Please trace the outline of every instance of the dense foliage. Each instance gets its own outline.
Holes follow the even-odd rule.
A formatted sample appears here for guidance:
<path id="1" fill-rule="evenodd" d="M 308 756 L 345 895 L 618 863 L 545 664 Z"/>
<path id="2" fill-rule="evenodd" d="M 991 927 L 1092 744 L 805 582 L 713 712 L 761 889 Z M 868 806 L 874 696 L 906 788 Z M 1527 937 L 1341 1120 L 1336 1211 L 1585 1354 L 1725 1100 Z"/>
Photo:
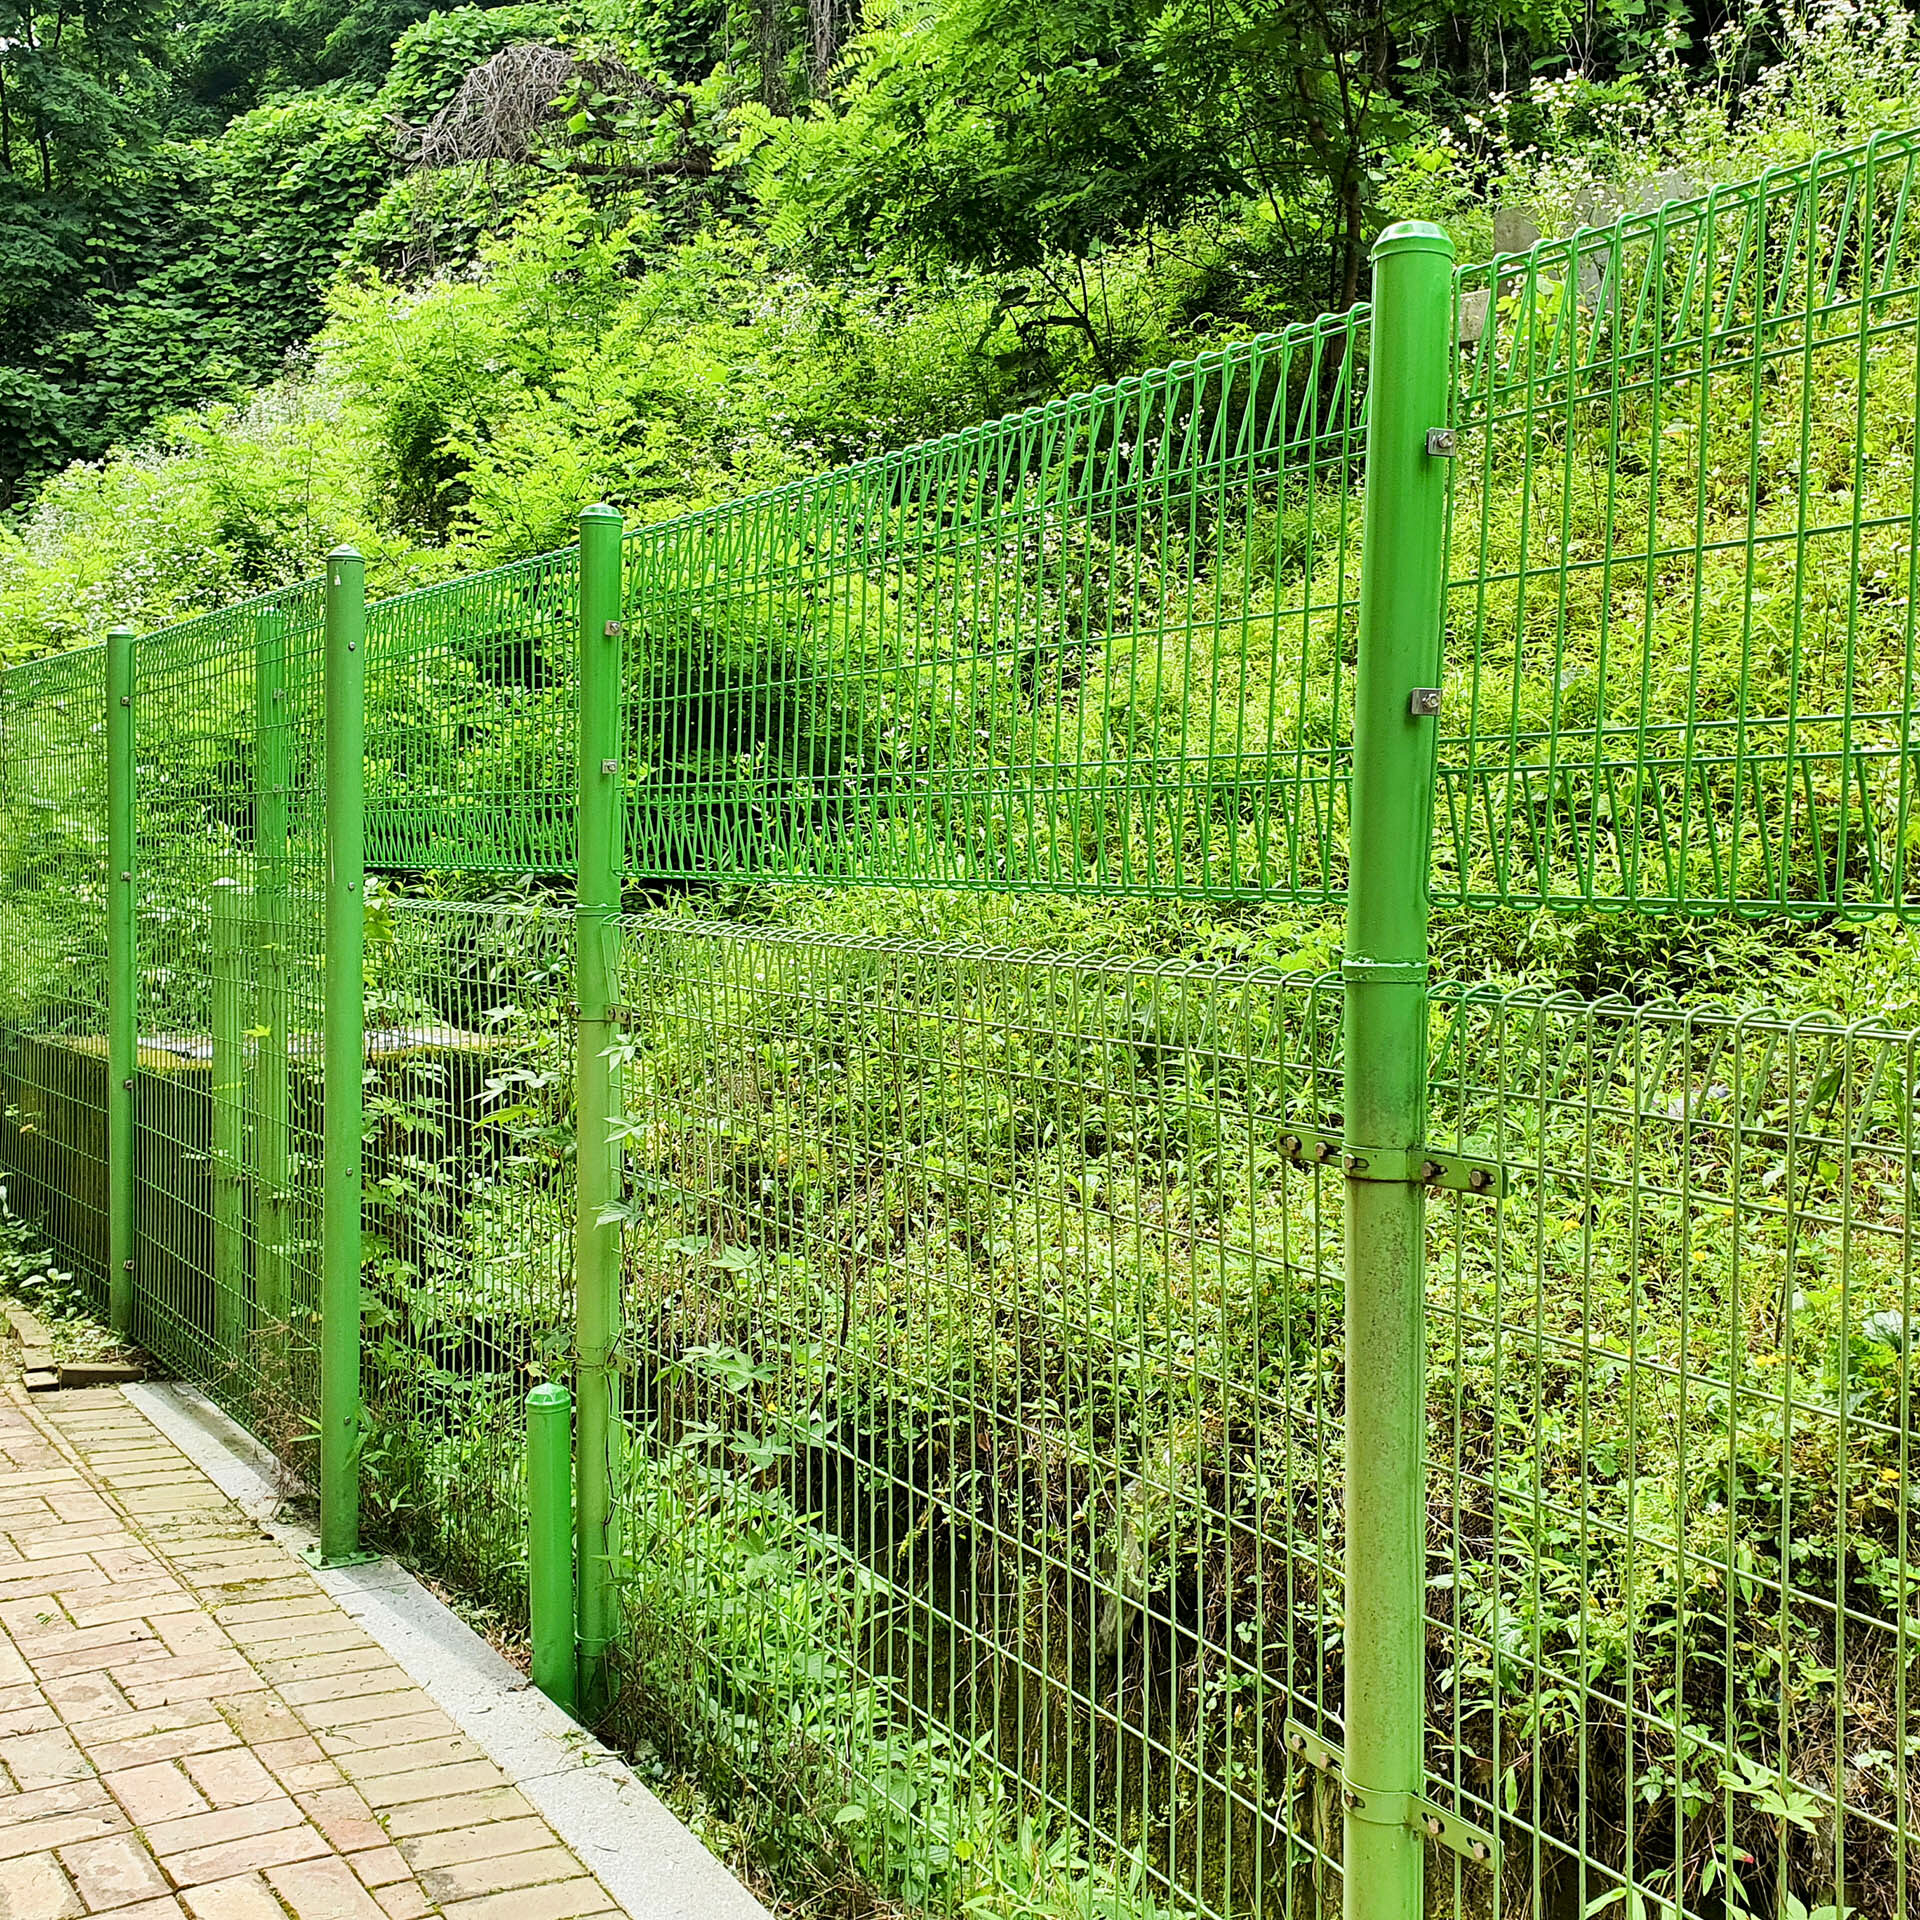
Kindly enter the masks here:
<path id="1" fill-rule="evenodd" d="M 0 492 L 0 662 L 74 646 L 117 618 L 148 627 L 310 574 L 319 551 L 350 537 L 386 591 L 559 546 L 593 497 L 660 519 L 1355 299 L 1371 234 L 1396 215 L 1438 218 L 1474 254 L 1920 118 L 1920 50 L 1907 12 L 1567 8 L 1497 0 L 1447 13 L 1394 0 L 873 4 L 525 4 L 424 13 L 416 0 L 220 0 L 185 25 L 132 1 L 75 16 L 0 4 Z M 633 1468 L 637 1550 L 656 1578 L 631 1640 L 639 1712 L 744 1834 L 743 1855 L 837 1912 L 1020 1887 L 1029 1913 L 1160 1913 L 1127 1857 L 1088 1865 L 1061 1836 L 1002 1819 L 990 1774 L 948 1729 L 890 1730 L 817 1565 L 823 1533 L 791 1475 L 829 1396 L 847 1472 L 921 1477 L 956 1565 L 989 1534 L 1060 1551 L 1058 1601 L 1137 1561 L 1238 1578 L 1193 1514 L 1146 1513 L 1138 1489 L 1061 1479 L 1026 1513 L 1017 1449 L 980 1459 L 952 1386 L 966 1372 L 1133 1462 L 1192 1458 L 1177 1389 L 1317 1392 L 1337 1370 L 1332 1294 L 1301 1280 L 1298 1338 L 1265 1353 L 1246 1331 L 1268 1303 L 1223 1267 L 1203 1345 L 1179 1348 L 1168 1282 L 1111 1224 L 1130 1208 L 1203 1242 L 1244 1189 L 1248 1244 L 1275 1237 L 1299 1196 L 1218 1120 L 1225 1094 L 1193 1032 L 1143 1032 L 1136 991 L 1087 966 L 1082 1032 L 1004 1016 L 1028 987 L 953 959 L 892 980 L 883 1030 L 869 962 L 712 1042 L 716 988 L 659 927 L 632 994 L 658 1013 L 627 1063 L 657 1116 L 629 1145 L 654 1197 L 628 1223 L 636 1372 L 663 1444 Z M 378 1018 L 488 1027 L 514 1095 L 479 1127 L 429 1060 L 378 1085 L 371 1314 L 382 1386 L 365 1467 L 374 1521 L 511 1608 L 518 1578 L 513 1452 L 523 1375 L 560 1365 L 565 1301 L 525 1250 L 562 1244 L 570 1209 L 563 966 L 551 925 L 483 950 L 471 920 L 377 912 L 371 974 Z M 1851 1552 L 1861 1605 L 1884 1608 L 1891 1497 L 1869 1489 L 1848 1550 L 1818 1450 L 1782 1460 L 1760 1423 L 1768 1367 L 1889 1424 L 1898 1354 L 1882 1326 L 1900 1289 L 1862 1263 L 1858 1302 L 1813 1285 L 1766 1347 L 1728 1310 L 1704 1355 L 1639 1305 L 1631 1275 L 1678 1287 L 1737 1227 L 1697 1228 L 1670 1195 L 1699 1142 L 1661 1137 L 1663 1201 L 1640 1215 L 1536 1184 L 1542 1318 L 1727 1378 L 1728 1499 L 1709 1513 L 1765 1576 L 1789 1506 L 1798 1560 Z M 1439 920 L 1443 971 L 1596 993 L 1778 1001 L 1914 1020 L 1911 934 L 1507 911 Z M 1324 971 L 1339 928 L 1313 911 L 796 891 L 717 904 L 818 938 L 961 934 L 989 948 L 1056 946 Z M 1432 1356 L 1470 1461 L 1526 1439 L 1546 1487 L 1615 1520 L 1685 1404 L 1601 1405 L 1592 1429 L 1555 1410 L 1548 1340 L 1525 1358 L 1465 1343 Z M 1820 1895 L 1810 1813 L 1716 1778 L 1704 1745 L 1687 1770 L 1626 1761 L 1593 1783 L 1608 1835 L 1731 1792 L 1725 1853 L 1703 1824 L 1671 1894 L 1698 1897 L 1773 1820 L 1798 1848 L 1792 1898 Z M 1640 1618 L 1543 1522 L 1529 1633 L 1591 1645 L 1598 1683 L 1669 1631 L 1696 1668 L 1710 1658 L 1711 1601 L 1689 1629 Z M 1832 1679 L 1819 1623 L 1787 1622 L 1788 1677 L 1744 1588 L 1724 1681 L 1760 1754 L 1783 1686 L 1801 1713 Z M 0 976 L 0 1024 L 40 1022 L 99 917 L 77 893 L 53 929 L 0 920 L 23 964 Z M 1854 455 L 1910 459 L 1909 366 L 1887 410 L 1833 403 L 1805 463 L 1824 487 Z M 1004 1264 L 1022 1217 L 1069 1194 L 1116 1242 L 1078 1249 L 1118 1284 L 1098 1300 L 1061 1263 Z M 498 686 L 479 677 L 430 701 L 480 775 L 510 762 Z M 906 1199 L 878 1142 L 910 1100 L 957 1196 Z M 80 861 L 60 817 L 0 820 L 0 867 L 11 883 Z M 158 847 L 144 895 L 187 954 L 207 945 L 204 887 L 170 882 Z M 1495 1313 L 1503 1270 L 1463 1239 L 1448 1276 L 1462 1322 Z M 828 1253 L 886 1233 L 894 1263 L 850 1316 Z M 1571 1795 L 1575 1704 L 1523 1703 L 1560 1771 L 1525 1789 Z M 1868 681 L 1901 673 L 1901 608 L 1883 603 L 1863 623 Z M 965 1071 L 945 1043 L 961 1017 L 1007 1024 L 1005 1050 Z M 200 853 L 244 871 L 251 852 L 233 819 L 180 825 Z M 1617 1183 L 1646 1170 L 1625 1122 L 1582 1148 Z M 1118 1325 L 1155 1359 L 1108 1383 L 1073 1357 L 1121 1350 Z M 194 791 L 246 772 L 208 719 Z M 1864 1176 L 1817 1160 L 1809 1189 L 1830 1211 Z M 1511 545 L 1515 476 L 1493 472 L 1493 540 Z M 1765 1231 L 1740 1257 L 1773 1289 L 1786 1257 Z M 872 1736 L 841 1773 L 806 1774 L 853 1727 Z M 1726 673 L 1739 637 L 1709 624 L 1702 680 Z M 1462 1548 L 1460 1620 L 1484 1604 L 1485 1570 Z M 1578 675 L 1598 622 L 1576 602 L 1568 664 Z M 1695 671 L 1661 628 L 1649 678 Z M 1701 439 L 1732 462 L 1745 423 L 1713 420 Z M 1808 563 L 1831 592 L 1854 557 L 1831 546 Z M 1580 1050 L 1541 1026 L 1530 1072 Z M 169 1023 L 203 1022 L 186 965 Z M 1754 1110 L 1782 1131 L 1787 1097 L 1763 1085 Z M 806 1126 L 845 1152 L 790 1152 Z M 1281 1470 L 1241 1440 L 1235 1471 Z M 1448 1673 L 1452 1698 L 1499 1676 Z M 989 1278 L 1010 1310 L 978 1317 Z M 1164 1604 L 1143 1573 L 1128 1605 Z"/>
<path id="2" fill-rule="evenodd" d="M 1700 178 L 1902 116 L 1915 93 L 1906 15 L 1782 14 L 1760 0 L 1741 18 L 1613 0 L 1579 11 L 1520 0 L 1472 0 L 1451 12 L 1393 0 L 1025 6 L 959 0 L 723 6 L 584 0 L 425 12 L 420 0 L 214 0 L 180 27 L 146 0 L 75 11 L 15 2 L 0 10 L 0 490 L 39 530 L 129 509 L 160 449 L 178 463 L 168 500 L 199 495 L 211 448 L 248 446 L 248 469 L 303 464 L 301 418 L 372 457 L 292 483 L 327 522 L 391 553 L 395 579 L 433 570 L 449 540 L 487 558 L 551 539 L 554 511 L 598 490 L 655 511 L 1143 366 L 1208 338 L 1348 304 L 1364 287 L 1367 241 L 1395 213 L 1438 214 L 1478 246 L 1505 205 L 1525 230 L 1623 204 L 1656 176 Z M 116 610 L 147 620 L 307 565 L 306 524 L 199 508 L 193 546 L 219 556 L 209 573 L 115 584 Z M 61 643 L 31 618 L 10 596 L 0 649 Z M 98 571 L 57 534 L 60 603 Z M 108 473 L 48 483 L 76 457 Z M 532 474 L 533 510 L 502 507 Z"/>

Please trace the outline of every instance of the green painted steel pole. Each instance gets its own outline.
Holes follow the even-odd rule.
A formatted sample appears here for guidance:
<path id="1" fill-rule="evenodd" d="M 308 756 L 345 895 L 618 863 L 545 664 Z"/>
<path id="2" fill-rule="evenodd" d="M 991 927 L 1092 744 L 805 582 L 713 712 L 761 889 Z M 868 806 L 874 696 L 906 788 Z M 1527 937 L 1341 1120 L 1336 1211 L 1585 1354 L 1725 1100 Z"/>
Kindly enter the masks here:
<path id="1" fill-rule="evenodd" d="M 595 505 L 581 518 L 579 775 L 577 812 L 576 1039 L 577 1210 L 575 1241 L 576 1325 L 579 1700 L 590 1714 L 606 1705 L 605 1655 L 615 1632 L 619 1423 L 612 1360 L 620 1322 L 620 1235 L 603 1217 L 620 1197 L 620 1153 L 611 1133 L 618 1093 L 609 1053 L 614 1037 L 610 1011 L 617 998 L 617 928 L 623 862 L 622 781 L 618 764 L 621 702 L 622 520 L 611 508 Z"/>
<path id="2" fill-rule="evenodd" d="M 1436 724 L 1415 692 L 1439 686 L 1446 466 L 1426 437 L 1448 423 L 1452 303 L 1452 244 L 1426 222 L 1391 226 L 1376 245 L 1350 827 L 1350 890 L 1345 943 L 1345 1125 L 1348 1231 L 1346 1318 L 1346 1588 L 1344 1898 L 1345 1920 L 1421 1920 L 1425 1841 L 1414 1828 L 1412 1800 L 1424 1786 L 1425 1352 L 1424 1142 L 1427 1057 L 1427 898 Z"/>
<path id="3" fill-rule="evenodd" d="M 115 1333 L 131 1335 L 135 1262 L 135 1163 L 134 1084 L 137 1067 L 136 958 L 136 906 L 134 634 L 118 626 L 107 635 L 107 688 L 106 703 L 108 854 L 107 954 L 108 970 L 107 1156 L 108 1160 L 108 1286 L 110 1323 Z"/>
<path id="4" fill-rule="evenodd" d="M 212 1332 L 216 1353 L 229 1366 L 239 1358 L 245 1335 L 245 1138 L 246 1048 L 245 987 L 242 962 L 245 922 L 239 881 L 224 876 L 214 884 L 211 909 L 212 1043 L 210 1082 L 210 1151 L 212 1186 Z"/>
<path id="5" fill-rule="evenodd" d="M 572 1436 L 572 1398 L 564 1385 L 546 1382 L 528 1395 L 527 1462 L 529 1539 L 528 1570 L 533 1682 L 541 1691 L 571 1713 L 577 1697 Z"/>
<path id="6" fill-rule="evenodd" d="M 255 1313 L 260 1326 L 274 1330 L 270 1337 L 277 1354 L 276 1371 L 284 1373 L 291 1315 L 289 1173 L 290 1136 L 289 1029 L 290 1020 L 288 827 L 292 726 L 286 682 L 285 616 L 274 610 L 260 614 L 255 629 L 255 887 L 253 915 L 256 944 L 256 1047 L 253 1063 L 256 1192 Z"/>
<path id="7" fill-rule="evenodd" d="M 360 1374 L 363 1109 L 364 769 L 365 565 L 357 552 L 343 546 L 328 556 L 325 635 L 326 807 L 321 1388 L 319 1560 L 337 1565 L 359 1557 L 358 1458 L 361 1429 Z"/>

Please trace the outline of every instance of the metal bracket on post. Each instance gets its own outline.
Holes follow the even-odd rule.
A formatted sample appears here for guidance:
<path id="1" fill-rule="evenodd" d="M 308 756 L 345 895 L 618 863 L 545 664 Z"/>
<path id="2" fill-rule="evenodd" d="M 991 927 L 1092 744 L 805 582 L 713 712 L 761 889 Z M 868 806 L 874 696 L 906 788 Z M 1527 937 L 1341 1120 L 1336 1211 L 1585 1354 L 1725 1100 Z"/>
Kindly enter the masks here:
<path id="1" fill-rule="evenodd" d="M 1356 1818 L 1403 1827 L 1479 1865 L 1498 1868 L 1500 1852 L 1498 1842 L 1491 1834 L 1418 1794 L 1368 1795 L 1347 1781 L 1342 1749 L 1298 1722 L 1288 1721 L 1285 1736 L 1289 1755 L 1329 1779 L 1340 1782 L 1342 1810 Z"/>
<path id="2" fill-rule="evenodd" d="M 1350 1179 L 1409 1183 L 1476 1194 L 1497 1200 L 1509 1192 L 1508 1170 L 1499 1162 L 1422 1146 L 1409 1151 L 1348 1148 L 1341 1132 L 1292 1126 L 1280 1138 L 1281 1151 L 1290 1163 L 1304 1167 L 1337 1164 Z"/>

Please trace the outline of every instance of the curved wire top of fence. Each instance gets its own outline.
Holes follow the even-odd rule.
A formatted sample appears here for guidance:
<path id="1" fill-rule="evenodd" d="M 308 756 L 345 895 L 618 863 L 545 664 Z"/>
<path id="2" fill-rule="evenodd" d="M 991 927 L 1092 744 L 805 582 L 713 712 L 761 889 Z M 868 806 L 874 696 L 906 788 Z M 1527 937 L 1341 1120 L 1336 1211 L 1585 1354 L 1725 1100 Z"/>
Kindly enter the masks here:
<path id="1" fill-rule="evenodd" d="M 1332 902 L 1343 897 L 1370 315 L 1365 306 L 626 536 L 623 750 L 628 874 L 638 883 L 791 880 Z M 1920 220 L 1910 217 L 1920 134 L 1904 133 L 1657 205 L 1458 273 L 1456 427 L 1432 887 L 1435 902 L 1789 913 L 1914 913 L 1916 418 L 1920 411 Z M 573 865 L 578 554 L 568 550 L 377 602 L 368 621 L 369 861 L 376 867 L 561 873 Z M 141 651 L 215 646 L 242 680 L 262 617 L 318 618 L 311 582 L 153 635 Z M 56 696 L 60 670 L 38 661 L 5 676 L 10 706 Z"/>

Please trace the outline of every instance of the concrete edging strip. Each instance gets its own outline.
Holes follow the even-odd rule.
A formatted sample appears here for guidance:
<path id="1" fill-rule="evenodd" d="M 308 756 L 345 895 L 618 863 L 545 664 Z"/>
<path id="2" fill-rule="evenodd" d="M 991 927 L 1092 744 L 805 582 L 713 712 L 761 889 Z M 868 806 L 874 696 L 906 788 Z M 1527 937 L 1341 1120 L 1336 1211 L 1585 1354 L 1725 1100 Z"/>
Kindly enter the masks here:
<path id="1" fill-rule="evenodd" d="M 388 1653 L 512 1782 L 635 1920 L 770 1920 L 764 1908 L 609 1748 L 573 1721 L 397 1563 L 383 1558 L 355 1568 L 309 1569 L 322 1588 Z M 314 1539 L 309 1530 L 280 1518 L 279 1463 L 198 1390 L 182 1383 L 142 1383 L 120 1391 L 226 1495 L 278 1542 L 296 1554 Z"/>

